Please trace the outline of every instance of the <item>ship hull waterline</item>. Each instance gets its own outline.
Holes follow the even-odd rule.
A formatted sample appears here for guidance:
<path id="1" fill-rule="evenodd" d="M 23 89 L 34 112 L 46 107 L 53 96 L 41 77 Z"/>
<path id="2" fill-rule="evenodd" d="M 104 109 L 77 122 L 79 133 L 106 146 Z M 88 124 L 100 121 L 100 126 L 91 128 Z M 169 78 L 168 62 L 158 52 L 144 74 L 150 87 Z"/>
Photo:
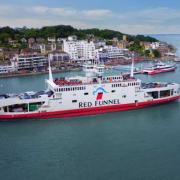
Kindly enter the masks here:
<path id="1" fill-rule="evenodd" d="M 16 120 L 33 119 L 33 120 L 38 119 L 58 118 L 73 117 L 79 116 L 92 115 L 108 113 L 117 112 L 123 111 L 132 110 L 149 107 L 152 106 L 163 104 L 170 102 L 172 102 L 178 100 L 180 97 L 180 96 L 176 96 L 176 97 L 167 98 L 165 99 L 161 99 L 144 102 L 140 102 L 127 104 L 123 104 L 107 106 L 95 107 L 78 109 L 68 110 L 59 111 L 47 112 L 26 113 L 16 114 L 4 114 L 0 115 L 0 121 Z"/>

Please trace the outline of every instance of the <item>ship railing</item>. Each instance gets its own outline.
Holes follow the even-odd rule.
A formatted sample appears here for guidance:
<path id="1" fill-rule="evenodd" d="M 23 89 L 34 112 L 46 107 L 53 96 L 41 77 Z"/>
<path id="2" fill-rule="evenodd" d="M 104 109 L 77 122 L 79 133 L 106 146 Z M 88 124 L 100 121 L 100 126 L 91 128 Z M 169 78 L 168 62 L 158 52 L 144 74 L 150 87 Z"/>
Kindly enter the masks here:
<path id="1" fill-rule="evenodd" d="M 138 80 L 136 79 L 128 79 L 124 80 L 100 80 L 87 82 L 77 83 L 69 83 L 71 82 L 68 83 L 56 84 L 60 87 L 69 86 L 67 87 L 71 86 L 69 87 L 74 86 L 79 86 L 86 85 L 90 85 L 95 84 L 93 85 L 100 84 L 105 84 L 116 83 L 120 83 L 133 82 Z"/>

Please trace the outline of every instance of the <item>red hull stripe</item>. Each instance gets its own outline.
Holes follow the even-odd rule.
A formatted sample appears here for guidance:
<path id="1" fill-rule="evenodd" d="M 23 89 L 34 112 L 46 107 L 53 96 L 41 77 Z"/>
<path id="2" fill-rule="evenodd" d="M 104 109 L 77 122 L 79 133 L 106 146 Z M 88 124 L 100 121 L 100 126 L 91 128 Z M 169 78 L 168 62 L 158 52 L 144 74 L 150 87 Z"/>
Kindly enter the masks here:
<path id="1" fill-rule="evenodd" d="M 115 105 L 109 106 L 105 106 L 88 108 L 78 109 L 68 110 L 49 112 L 44 112 L 25 114 L 13 114 L 15 115 L 10 114 L 6 114 L 0 115 L 0 119 L 2 120 L 13 119 L 18 119 L 29 118 L 27 119 L 40 118 L 44 119 L 47 118 L 59 118 L 76 116 L 89 115 L 105 113 L 111 112 L 115 112 L 129 110 L 133 109 L 144 108 L 149 106 L 156 105 L 173 101 L 178 100 L 180 97 L 180 96 L 175 96 L 177 97 L 168 98 L 159 100 L 155 100 L 146 102 L 142 102 L 126 104 Z"/>

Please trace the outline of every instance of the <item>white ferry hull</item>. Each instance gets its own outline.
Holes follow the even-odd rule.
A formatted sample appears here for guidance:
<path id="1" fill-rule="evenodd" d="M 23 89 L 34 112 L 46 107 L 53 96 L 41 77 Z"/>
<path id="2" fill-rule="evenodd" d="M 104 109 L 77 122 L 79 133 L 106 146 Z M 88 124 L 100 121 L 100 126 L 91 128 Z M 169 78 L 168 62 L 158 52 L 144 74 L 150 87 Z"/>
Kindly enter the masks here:
<path id="1" fill-rule="evenodd" d="M 38 119 L 57 118 L 72 117 L 77 116 L 90 115 L 107 113 L 114 112 L 124 111 L 136 109 L 143 108 L 151 106 L 158 105 L 174 101 L 178 100 L 180 98 L 179 94 L 178 96 L 171 97 L 160 99 L 155 100 L 151 100 L 144 102 L 131 103 L 127 104 L 123 104 L 104 106 L 96 107 L 84 108 L 67 110 L 63 110 L 47 112 L 43 112 L 23 113 L 13 113 L 0 114 L 0 119 L 5 121 L 11 119 Z"/>

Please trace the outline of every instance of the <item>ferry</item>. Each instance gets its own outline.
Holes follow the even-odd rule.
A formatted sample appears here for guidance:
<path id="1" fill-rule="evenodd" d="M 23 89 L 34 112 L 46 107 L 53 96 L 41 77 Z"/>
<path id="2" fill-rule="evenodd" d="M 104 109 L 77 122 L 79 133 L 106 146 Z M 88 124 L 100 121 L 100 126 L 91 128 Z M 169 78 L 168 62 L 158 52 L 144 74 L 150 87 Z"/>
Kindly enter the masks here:
<path id="1" fill-rule="evenodd" d="M 123 75 L 123 74 L 111 76 L 102 76 L 98 75 L 93 77 L 77 77 L 53 79 L 52 71 L 49 64 L 49 77 L 46 81 L 47 86 L 47 90 L 36 92 L 31 91 L 19 94 L 4 94 L 0 95 L 0 120 L 17 119 L 31 119 L 54 118 L 62 118 L 67 117 L 98 114 L 143 108 L 164 103 L 175 101 L 180 98 L 180 85 L 176 83 L 164 83 L 160 82 L 146 83 L 142 83 L 140 79 L 135 79 L 133 72 L 133 62 L 130 75 Z"/>
<path id="2" fill-rule="evenodd" d="M 86 76 L 101 75 L 103 74 L 105 69 L 105 65 L 104 64 L 94 63 L 88 62 L 84 64 L 83 65 L 83 70 L 86 74 Z"/>
<path id="3" fill-rule="evenodd" d="M 161 62 L 160 62 L 158 63 L 157 63 L 153 66 L 152 67 L 144 68 L 142 71 L 142 73 L 150 75 L 160 74 L 159 73 L 171 72 L 176 70 L 176 66 L 174 65 L 168 65 Z"/>

